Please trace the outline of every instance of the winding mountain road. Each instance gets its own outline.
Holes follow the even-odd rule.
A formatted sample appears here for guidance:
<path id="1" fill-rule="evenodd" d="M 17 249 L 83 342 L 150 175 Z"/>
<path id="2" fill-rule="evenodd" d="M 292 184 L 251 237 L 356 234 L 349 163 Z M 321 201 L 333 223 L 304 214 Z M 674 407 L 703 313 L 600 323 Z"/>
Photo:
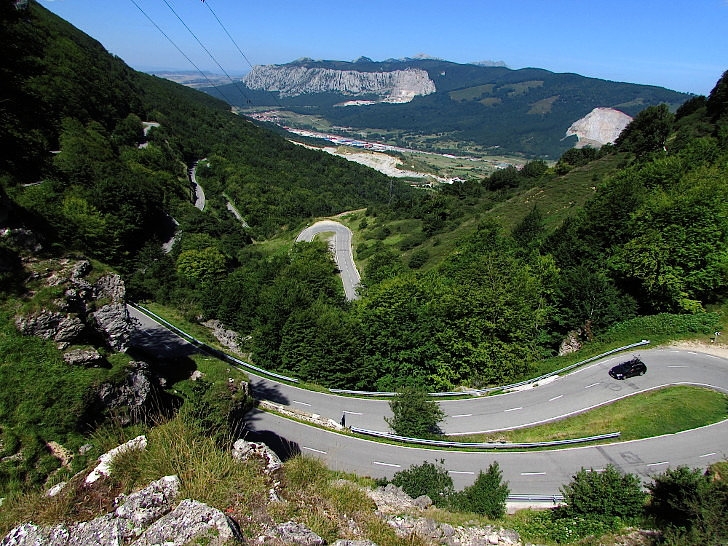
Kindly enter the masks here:
<path id="1" fill-rule="evenodd" d="M 485 469 L 491 461 L 498 461 L 513 494 L 557 495 L 561 485 L 569 482 L 573 474 L 583 467 L 599 470 L 612 463 L 623 471 L 636 474 L 645 480 L 669 467 L 681 465 L 704 468 L 713 462 L 728 459 L 728 421 L 689 431 L 642 440 L 548 451 L 496 452 L 435 451 L 416 447 L 399 447 L 351 437 L 285 419 L 269 413 L 254 411 L 248 423 L 251 435 L 281 449 L 320 457 L 331 468 L 377 477 L 391 477 L 395 472 L 426 460 L 443 460 L 457 488 L 472 484 L 479 470 Z M 583 411 L 625 396 L 668 385 L 681 384 L 701 385 L 728 393 L 728 359 L 704 353 L 663 348 L 639 352 L 648 367 L 647 375 L 617 382 L 606 373 L 615 362 L 627 359 L 629 355 L 613 356 L 597 361 L 573 373 L 536 388 L 497 396 L 444 401 L 439 404 L 447 416 L 442 428 L 450 435 L 518 427 Z M 248 372 L 254 396 L 338 421 L 346 414 L 346 425 L 384 431 L 388 429 L 384 417 L 390 414 L 388 401 L 335 396 L 279 383 Z M 142 323 L 135 343 L 157 353 L 171 351 L 189 353 L 197 349 L 136 310 L 130 310 Z"/>
<path id="2" fill-rule="evenodd" d="M 317 234 L 326 233 L 334 233 L 330 245 L 333 251 L 335 260 L 340 272 L 346 298 L 350 301 L 358 298 L 357 289 L 361 281 L 360 276 L 354 261 L 352 247 L 352 233 L 350 229 L 342 224 L 331 220 L 326 220 L 317 222 L 305 229 L 298 235 L 296 242 L 306 241 L 310 243 Z"/>

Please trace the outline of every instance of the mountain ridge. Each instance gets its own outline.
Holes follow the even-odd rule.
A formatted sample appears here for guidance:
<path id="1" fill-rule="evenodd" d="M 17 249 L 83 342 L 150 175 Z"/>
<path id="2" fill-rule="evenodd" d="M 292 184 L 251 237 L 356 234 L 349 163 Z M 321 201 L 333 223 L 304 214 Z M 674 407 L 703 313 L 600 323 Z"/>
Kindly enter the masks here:
<path id="1" fill-rule="evenodd" d="M 577 142 L 575 137 L 564 137 L 570 126 L 596 108 L 612 108 L 632 117 L 648 106 L 665 103 L 673 110 L 692 96 L 660 87 L 597 79 L 570 73 L 557 73 L 538 68 L 511 69 L 505 66 L 483 66 L 479 64 L 461 64 L 439 59 L 427 58 L 375 61 L 362 57 L 353 62 L 304 58 L 285 64 L 254 68 L 254 74 L 268 74 L 267 79 L 244 79 L 240 84 L 202 89 L 212 95 L 229 97 L 229 104 L 243 108 L 268 106 L 287 109 L 299 114 L 321 116 L 333 125 L 360 130 L 395 133 L 400 143 L 413 138 L 426 138 L 442 151 L 454 151 L 444 146 L 444 142 L 465 142 L 477 147 L 483 152 L 490 150 L 522 156 L 554 159 Z M 434 88 L 432 92 L 422 92 L 423 88 L 407 88 L 402 94 L 413 98 L 392 104 L 383 100 L 388 95 L 364 87 L 355 97 L 362 100 L 353 108 L 338 108 L 341 104 L 351 99 L 350 82 L 383 79 L 382 75 L 405 70 L 418 70 L 426 73 Z M 314 86 L 300 76 L 324 75 L 325 80 Z"/>

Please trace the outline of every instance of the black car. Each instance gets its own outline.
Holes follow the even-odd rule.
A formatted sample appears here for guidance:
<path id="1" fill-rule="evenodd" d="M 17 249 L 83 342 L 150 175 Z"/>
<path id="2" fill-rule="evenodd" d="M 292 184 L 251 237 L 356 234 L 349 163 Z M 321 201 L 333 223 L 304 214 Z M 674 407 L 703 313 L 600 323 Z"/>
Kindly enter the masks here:
<path id="1" fill-rule="evenodd" d="M 646 373 L 647 367 L 638 357 L 635 357 L 614 367 L 609 370 L 609 375 L 614 378 L 620 380 Z"/>

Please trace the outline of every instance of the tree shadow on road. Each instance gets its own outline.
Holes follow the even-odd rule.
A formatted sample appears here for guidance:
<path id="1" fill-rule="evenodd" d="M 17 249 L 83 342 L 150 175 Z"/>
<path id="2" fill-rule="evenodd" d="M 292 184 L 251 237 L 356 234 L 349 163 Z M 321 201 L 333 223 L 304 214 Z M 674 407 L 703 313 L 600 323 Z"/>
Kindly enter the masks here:
<path id="1" fill-rule="evenodd" d="M 262 380 L 255 381 L 251 380 L 249 383 L 250 394 L 257 400 L 263 400 L 277 404 L 288 405 L 289 401 L 288 397 L 283 394 L 278 386 L 269 382 Z"/>
<path id="2" fill-rule="evenodd" d="M 253 442 L 263 442 L 278 455 L 280 459 L 284 462 L 293 457 L 300 455 L 301 451 L 299 443 L 289 440 L 273 431 L 267 430 L 258 430 L 256 427 L 257 415 L 261 413 L 260 410 L 254 409 L 246 415 L 246 423 L 245 440 Z"/>

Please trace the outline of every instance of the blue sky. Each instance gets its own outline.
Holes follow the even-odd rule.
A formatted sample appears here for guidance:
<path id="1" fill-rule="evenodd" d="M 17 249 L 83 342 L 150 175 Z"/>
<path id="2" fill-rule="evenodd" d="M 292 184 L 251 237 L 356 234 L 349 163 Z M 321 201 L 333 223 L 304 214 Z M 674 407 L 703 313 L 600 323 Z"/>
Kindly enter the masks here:
<path id="1" fill-rule="evenodd" d="M 228 74 L 243 74 L 254 64 L 282 64 L 304 56 L 316 59 L 353 60 L 363 55 L 378 60 L 424 54 L 462 63 L 486 60 L 503 61 L 511 68 L 534 67 L 613 80 L 655 85 L 698 94 L 708 94 L 728 65 L 728 0 L 439 0 L 336 0 L 206 0 L 207 6 L 200 0 L 40 0 L 40 3 L 101 42 L 111 52 L 139 70 L 195 69 L 186 59 L 142 13 L 135 3 L 151 18 L 198 67 L 220 73 L 220 69 L 183 25 L 187 25 Z M 234 44 L 214 17 L 216 15 L 233 38 Z M 236 42 L 246 58 L 237 51 Z"/>

